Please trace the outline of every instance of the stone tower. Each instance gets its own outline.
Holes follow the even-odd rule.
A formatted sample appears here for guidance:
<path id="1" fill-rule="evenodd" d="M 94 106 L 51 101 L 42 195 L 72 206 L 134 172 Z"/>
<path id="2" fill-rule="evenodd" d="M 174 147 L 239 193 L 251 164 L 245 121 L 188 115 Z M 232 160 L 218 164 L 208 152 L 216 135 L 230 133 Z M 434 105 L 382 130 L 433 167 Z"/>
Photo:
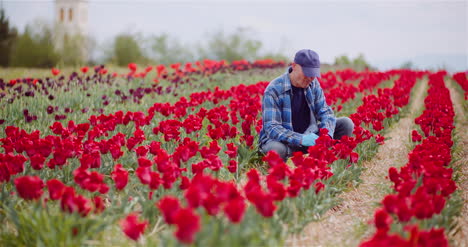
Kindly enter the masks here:
<path id="1" fill-rule="evenodd" d="M 88 56 L 87 51 L 87 39 L 89 34 L 88 31 L 88 0 L 55 0 L 55 27 L 54 32 L 56 47 L 59 50 L 68 48 L 63 46 L 66 42 L 71 41 L 80 44 L 79 54 L 74 55 L 84 56 L 82 58 L 86 60 Z"/>
<path id="2" fill-rule="evenodd" d="M 64 31 L 70 35 L 78 34 L 87 35 L 88 33 L 88 0 L 55 0 L 55 7 L 56 23 L 62 27 Z"/>

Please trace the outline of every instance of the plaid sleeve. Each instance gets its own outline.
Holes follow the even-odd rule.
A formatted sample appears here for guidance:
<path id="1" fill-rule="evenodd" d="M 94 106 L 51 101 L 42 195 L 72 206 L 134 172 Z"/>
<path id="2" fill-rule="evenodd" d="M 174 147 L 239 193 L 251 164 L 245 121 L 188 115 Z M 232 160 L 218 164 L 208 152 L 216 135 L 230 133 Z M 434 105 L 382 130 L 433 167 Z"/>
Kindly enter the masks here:
<path id="1" fill-rule="evenodd" d="M 301 144 L 302 139 L 302 135 L 291 130 L 286 129 L 282 124 L 282 112 L 279 103 L 279 98 L 271 93 L 266 92 L 263 99 L 262 111 L 263 123 L 264 128 L 267 135 L 269 139 L 285 142 L 298 146 Z"/>
<path id="2" fill-rule="evenodd" d="M 328 133 L 332 138 L 334 133 L 336 124 L 336 119 L 333 111 L 330 106 L 327 105 L 322 88 L 320 86 L 318 82 L 315 88 L 314 87 L 315 100 L 314 104 L 315 112 L 317 119 L 321 123 L 317 126 L 320 128 L 324 128 L 328 129 Z"/>

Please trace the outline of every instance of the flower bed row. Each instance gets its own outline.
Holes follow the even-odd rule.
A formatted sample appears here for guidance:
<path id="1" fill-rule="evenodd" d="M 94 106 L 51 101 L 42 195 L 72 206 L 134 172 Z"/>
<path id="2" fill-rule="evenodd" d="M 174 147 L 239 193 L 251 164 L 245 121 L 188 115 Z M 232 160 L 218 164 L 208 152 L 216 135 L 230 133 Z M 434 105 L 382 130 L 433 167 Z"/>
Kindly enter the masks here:
<path id="1" fill-rule="evenodd" d="M 454 112 L 448 89 L 444 86 L 444 77 L 447 73 L 443 71 L 429 75 L 429 86 L 428 95 L 425 100 L 425 109 L 421 116 L 415 119 L 415 123 L 419 125 L 423 133 L 413 130 L 412 135 L 413 142 L 419 143 L 408 155 L 409 160 L 407 164 L 398 170 L 395 166 L 389 169 L 389 178 L 393 183 L 394 193 L 388 195 L 381 201 L 382 207 L 375 210 L 375 221 L 376 232 L 371 239 L 362 242 L 360 246 L 449 246 L 443 227 L 449 227 L 450 223 L 444 222 L 444 218 L 450 222 L 457 210 L 452 207 L 448 207 L 450 197 L 457 188 L 452 178 L 453 174 L 453 169 L 449 167 L 451 160 L 451 148 L 453 144 L 451 136 L 454 125 Z M 442 214 L 443 217 L 436 217 Z"/>
<path id="2" fill-rule="evenodd" d="M 464 97 L 466 101 L 468 98 L 468 79 L 467 72 L 458 72 L 460 73 L 455 73 L 452 77 L 452 79 L 456 81 L 462 88 L 464 91 Z"/>

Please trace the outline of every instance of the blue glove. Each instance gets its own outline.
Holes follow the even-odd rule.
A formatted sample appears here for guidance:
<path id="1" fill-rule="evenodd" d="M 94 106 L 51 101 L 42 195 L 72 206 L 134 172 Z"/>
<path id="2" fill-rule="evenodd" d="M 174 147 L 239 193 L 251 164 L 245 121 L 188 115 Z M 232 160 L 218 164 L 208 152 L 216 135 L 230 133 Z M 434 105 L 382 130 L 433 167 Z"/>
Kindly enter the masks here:
<path id="1" fill-rule="evenodd" d="M 316 141 L 317 140 L 319 136 L 313 133 L 305 135 L 303 135 L 302 141 L 302 145 L 305 146 L 314 146 Z"/>

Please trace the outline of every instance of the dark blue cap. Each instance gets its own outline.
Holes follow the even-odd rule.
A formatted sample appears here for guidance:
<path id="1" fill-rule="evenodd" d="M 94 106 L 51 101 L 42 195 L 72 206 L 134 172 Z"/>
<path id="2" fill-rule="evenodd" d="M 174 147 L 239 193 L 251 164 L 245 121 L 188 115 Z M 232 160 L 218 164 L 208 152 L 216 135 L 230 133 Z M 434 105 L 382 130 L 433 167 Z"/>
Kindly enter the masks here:
<path id="1" fill-rule="evenodd" d="M 320 62 L 319 57 L 317 53 L 309 49 L 302 49 L 297 52 L 294 59 L 294 62 L 300 65 L 301 65 L 304 75 L 308 77 L 320 77 Z"/>

